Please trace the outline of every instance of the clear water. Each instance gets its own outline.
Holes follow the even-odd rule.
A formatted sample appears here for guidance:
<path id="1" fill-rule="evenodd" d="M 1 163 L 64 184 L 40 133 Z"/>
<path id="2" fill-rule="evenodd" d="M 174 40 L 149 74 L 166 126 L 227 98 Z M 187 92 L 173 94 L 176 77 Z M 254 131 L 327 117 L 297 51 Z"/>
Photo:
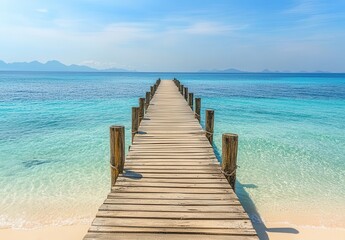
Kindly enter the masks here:
<path id="1" fill-rule="evenodd" d="M 314 220 L 312 224 L 344 227 L 345 193 L 345 74 L 263 74 L 131 73 L 23 73 L 1 72 L 0 79 L 0 227 L 35 227 L 50 224 L 65 224 L 91 221 L 97 209 L 109 192 L 109 164 L 108 127 L 112 124 L 125 124 L 129 136 L 131 109 L 145 93 L 158 77 L 170 79 L 177 76 L 197 96 L 202 98 L 202 112 L 207 108 L 215 108 L 215 147 L 221 149 L 221 134 L 227 132 L 239 133 L 238 181 L 237 186 L 239 196 L 252 217 L 266 219 L 273 215 L 279 215 L 277 221 L 287 221 L 286 216 L 311 216 Z"/>

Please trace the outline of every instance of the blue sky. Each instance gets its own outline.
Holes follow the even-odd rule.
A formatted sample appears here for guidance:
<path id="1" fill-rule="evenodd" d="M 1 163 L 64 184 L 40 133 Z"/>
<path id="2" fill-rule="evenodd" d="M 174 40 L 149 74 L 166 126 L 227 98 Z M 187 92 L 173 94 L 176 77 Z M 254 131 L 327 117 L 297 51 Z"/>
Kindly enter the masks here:
<path id="1" fill-rule="evenodd" d="M 200 69 L 218 69 L 235 68 L 251 71 L 260 71 L 267 68 L 272 70 L 309 71 L 320 70 L 338 72 L 345 72 L 345 0 L 294 0 L 290 1 L 282 0 L 209 0 L 159 0 L 74 0 L 45 1 L 39 0 L 0 0 L 0 58 L 6 62 L 39 60 L 43 62 L 55 59 L 67 64 L 83 64 L 99 68 L 117 67 L 143 71 L 196 71 Z"/>

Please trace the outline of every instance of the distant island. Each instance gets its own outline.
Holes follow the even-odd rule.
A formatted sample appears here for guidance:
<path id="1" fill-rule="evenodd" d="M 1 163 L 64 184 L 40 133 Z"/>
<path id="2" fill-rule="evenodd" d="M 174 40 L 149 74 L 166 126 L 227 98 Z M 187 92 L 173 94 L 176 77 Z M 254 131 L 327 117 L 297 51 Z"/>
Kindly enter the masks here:
<path id="1" fill-rule="evenodd" d="M 0 71 L 31 71 L 35 72 L 36 71 L 41 72 L 39 71 L 66 72 L 135 72 L 137 71 L 118 68 L 98 69 L 83 65 L 71 64 L 73 65 L 66 65 L 56 60 L 47 61 L 46 63 L 42 63 L 38 61 L 26 62 L 19 62 L 7 63 L 1 60 L 0 61 Z M 310 72 L 304 71 L 295 72 L 291 71 L 273 71 L 266 69 L 257 72 L 253 71 L 243 71 L 238 69 L 232 68 L 220 70 L 219 69 L 205 70 L 200 70 L 195 72 L 204 73 L 331 73 L 326 71 L 314 71 Z"/>
<path id="2" fill-rule="evenodd" d="M 50 71 L 73 72 L 129 72 L 129 70 L 118 68 L 101 69 L 97 69 L 82 65 L 78 65 L 74 64 L 70 65 L 66 65 L 56 60 L 47 61 L 46 63 L 42 63 L 38 61 L 26 62 L 19 62 L 7 63 L 3 61 L 0 60 L 0 71 Z"/>
<path id="3" fill-rule="evenodd" d="M 289 71 L 273 71 L 268 69 L 264 69 L 264 70 L 258 72 L 252 71 L 244 71 L 237 69 L 233 68 L 229 68 L 229 69 L 220 70 L 216 69 L 210 70 L 200 70 L 197 72 L 204 73 L 329 73 L 331 72 L 323 71 L 314 71 L 310 72 L 304 71 L 295 72 Z"/>

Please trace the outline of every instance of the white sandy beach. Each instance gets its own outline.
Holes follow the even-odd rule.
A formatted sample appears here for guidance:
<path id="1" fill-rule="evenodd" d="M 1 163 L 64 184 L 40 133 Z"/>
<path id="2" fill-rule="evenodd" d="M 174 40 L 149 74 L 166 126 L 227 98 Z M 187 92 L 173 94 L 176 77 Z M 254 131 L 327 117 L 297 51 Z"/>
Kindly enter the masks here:
<path id="1" fill-rule="evenodd" d="M 345 239 L 345 228 L 330 228 L 322 227 L 302 226 L 290 225 L 292 224 L 272 223 L 267 222 L 266 225 L 268 232 L 264 229 L 260 229 L 259 232 L 261 239 L 280 240 L 341 240 Z M 62 240 L 60 239 L 69 240 L 81 240 L 88 230 L 89 226 L 85 224 L 86 225 L 57 226 L 51 226 L 33 229 L 20 230 L 16 229 L 0 229 L 0 240 L 19 240 L 23 239 L 28 240 Z M 291 232 L 291 229 L 296 229 L 299 233 Z"/>

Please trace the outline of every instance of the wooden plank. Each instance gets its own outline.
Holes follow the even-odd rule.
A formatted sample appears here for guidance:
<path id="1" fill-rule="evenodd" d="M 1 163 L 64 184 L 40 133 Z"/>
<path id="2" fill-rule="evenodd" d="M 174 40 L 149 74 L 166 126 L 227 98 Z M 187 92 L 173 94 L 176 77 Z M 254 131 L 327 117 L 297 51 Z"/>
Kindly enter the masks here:
<path id="1" fill-rule="evenodd" d="M 167 231 L 160 233 L 153 233 L 148 231 L 151 229 L 146 229 L 149 233 L 127 233 L 123 231 L 117 232 L 121 229 L 110 227 L 91 227 L 90 231 L 84 238 L 84 240 L 125 240 L 123 239 L 130 240 L 174 240 L 178 239 L 199 240 L 255 240 L 259 239 L 255 236 L 239 235 L 224 235 L 219 233 L 218 235 L 214 234 L 210 234 L 206 235 L 205 233 L 199 232 L 202 234 L 177 234 L 176 232 L 172 234 L 168 234 Z M 162 229 L 163 231 L 170 229 Z M 116 233 L 114 234 L 108 234 L 110 233 Z"/>
<path id="2" fill-rule="evenodd" d="M 137 218 L 144 219 L 172 219 L 179 220 L 177 219 L 186 220 L 194 220 L 192 219 L 199 220 L 229 220 L 233 219 L 240 220 L 249 220 L 248 215 L 244 212 L 222 212 L 218 213 L 210 212 L 206 213 L 202 212 L 175 212 L 167 211 L 169 212 L 159 211 L 99 211 L 95 217 L 116 218 Z"/>
<path id="3" fill-rule="evenodd" d="M 134 204 L 126 205 L 102 204 L 99 209 L 100 211 L 104 210 L 105 211 L 132 211 L 141 212 L 150 211 L 173 212 L 201 212 L 208 213 L 217 212 L 221 213 L 230 212 L 235 212 L 244 213 L 244 211 L 242 207 L 237 205 L 226 206 L 218 205 L 210 205 L 206 207 L 204 206 L 198 206 L 168 205 L 170 206 L 164 205 L 143 205 L 139 204 L 133 205 Z"/>
<path id="4" fill-rule="evenodd" d="M 175 158 L 186 158 L 186 153 L 176 153 L 174 154 L 173 152 L 159 153 L 135 153 L 131 152 L 128 154 L 128 158 L 132 158 L 134 157 L 138 159 L 143 158 L 158 158 L 162 157 L 162 158 L 166 157 Z M 205 153 L 201 154 L 197 153 L 189 153 L 188 156 L 188 158 L 196 158 L 200 159 L 211 158 L 215 158 L 214 154 L 210 153 Z"/>
<path id="5" fill-rule="evenodd" d="M 219 183 L 228 184 L 227 180 L 223 178 L 213 179 L 176 179 L 156 178 L 143 178 L 139 179 L 133 178 L 128 178 L 121 176 L 117 179 L 117 183 L 126 182 L 140 182 L 147 183 L 145 182 L 164 183 L 181 183 L 204 184 L 215 184 Z"/>
<path id="6" fill-rule="evenodd" d="M 215 159 L 186 159 L 179 158 L 175 159 L 171 158 L 157 158 L 151 159 L 147 158 L 144 158 L 140 159 L 127 159 L 127 162 L 129 167 L 134 165 L 141 166 L 149 165 L 152 166 L 156 165 L 157 166 L 161 165 L 166 166 L 193 166 L 194 163 L 194 166 L 200 165 L 201 166 L 210 166 L 210 167 L 214 166 L 219 167 L 219 162 Z"/>
<path id="7" fill-rule="evenodd" d="M 217 174 L 222 172 L 220 170 L 215 168 L 203 169 L 156 169 L 150 168 L 152 169 L 138 168 L 133 168 L 129 167 L 125 169 L 127 170 L 125 171 L 134 171 L 142 173 L 150 173 L 169 174 L 191 174 L 189 173 L 196 174 Z"/>
<path id="8" fill-rule="evenodd" d="M 220 168 L 217 166 L 212 166 L 205 164 L 206 165 L 201 165 L 194 169 L 193 170 L 193 166 L 189 165 L 180 165 L 178 164 L 174 165 L 170 165 L 164 166 L 164 164 L 156 165 L 149 165 L 150 163 L 146 164 L 148 165 L 144 165 L 133 163 L 135 164 L 129 164 L 125 170 L 126 171 L 130 171 L 144 173 L 195 173 L 193 174 L 200 173 L 217 173 L 221 172 Z M 154 163 L 156 162 L 151 162 Z"/>
<path id="9" fill-rule="evenodd" d="M 150 193 L 204 193 L 206 189 L 200 188 L 193 188 L 173 187 L 151 187 L 131 186 L 129 187 L 125 186 L 121 186 L 115 185 L 117 186 L 112 187 L 112 191 L 123 192 L 128 192 L 128 193 L 132 192 L 136 192 L 141 193 L 139 192 Z M 230 193 L 232 190 L 230 188 L 226 188 L 216 189 L 209 188 L 208 190 L 207 188 L 207 193 Z"/>
<path id="10" fill-rule="evenodd" d="M 196 234 L 200 236 L 207 234 L 222 235 L 245 236 L 253 236 L 255 233 L 255 231 L 247 228 L 242 229 L 236 228 L 219 229 L 209 228 L 191 228 L 183 227 L 185 228 L 178 227 L 180 228 L 168 227 L 144 227 L 146 228 L 140 227 L 133 227 L 111 226 L 92 226 L 88 232 L 100 233 L 108 232 L 115 233 L 123 232 L 130 233 L 159 233 L 170 234 L 166 236 L 168 236 L 171 234 L 181 233 L 190 234 Z"/>
<path id="11" fill-rule="evenodd" d="M 223 174 L 222 176 L 221 173 L 217 174 L 209 174 L 205 173 L 205 174 L 200 173 L 196 174 L 175 174 L 177 173 L 172 174 L 150 173 L 146 173 L 130 172 L 126 171 L 122 176 L 129 178 L 140 178 L 138 179 L 145 178 L 164 178 L 168 179 L 172 178 L 187 179 L 214 179 L 223 178 Z"/>
<path id="12" fill-rule="evenodd" d="M 167 228 L 171 227 L 176 228 L 202 228 L 225 229 L 231 229 L 236 228 L 240 229 L 253 228 L 249 220 L 206 220 L 208 221 L 200 220 L 184 220 L 162 219 L 155 219 L 145 220 L 134 218 L 104 218 L 96 217 L 91 225 L 96 226 L 113 226 L 124 227 L 128 226 L 135 227 L 140 227 Z"/>
<path id="13" fill-rule="evenodd" d="M 122 187 L 126 186 L 127 187 L 161 187 L 170 188 L 168 187 L 175 188 L 177 187 L 182 188 L 199 188 L 203 189 L 207 191 L 208 188 L 217 189 L 230 189 L 228 184 L 224 183 L 209 184 L 209 183 L 204 184 L 184 183 L 153 183 L 140 181 L 136 182 L 125 182 L 121 181 L 123 182 L 117 182 L 116 186 Z"/>
<path id="14" fill-rule="evenodd" d="M 181 169 L 196 170 L 201 170 L 199 169 L 207 170 L 209 169 L 220 170 L 220 169 L 219 165 L 215 163 L 213 164 L 199 162 L 203 164 L 198 165 L 192 164 L 197 162 L 188 163 L 182 162 L 181 163 L 168 165 L 163 162 L 137 162 L 133 161 L 133 162 L 126 164 L 127 169 L 132 169 L 130 170 L 137 169 L 153 169 L 157 170 L 161 169 L 168 170 L 177 170 Z"/>
<path id="15" fill-rule="evenodd" d="M 140 199 L 140 204 L 143 205 L 177 205 L 190 206 L 194 206 L 196 205 L 201 206 L 206 205 L 204 206 L 213 205 L 227 205 L 225 206 L 234 205 L 240 205 L 240 202 L 236 199 L 218 199 L 214 200 L 202 199 L 197 200 L 199 201 L 184 199 L 177 199 L 179 200 L 173 199 Z M 129 198 L 128 199 L 120 198 L 108 198 L 103 202 L 106 204 L 138 204 L 138 200 Z"/>
<path id="16" fill-rule="evenodd" d="M 161 148 L 159 149 L 168 148 L 192 148 L 190 147 L 198 148 L 202 147 L 209 148 L 213 149 L 212 148 L 206 141 L 203 143 L 197 143 L 195 144 L 187 142 L 176 141 L 176 143 L 171 143 L 169 142 L 165 143 L 161 143 L 158 141 L 154 143 L 149 143 L 151 142 L 145 143 L 144 141 L 139 144 L 136 142 L 135 141 L 133 145 L 132 143 L 131 149 L 140 149 Z"/>
<path id="17" fill-rule="evenodd" d="M 142 155 L 138 154 L 140 155 L 135 155 L 127 156 L 126 160 L 127 159 L 139 160 L 144 159 L 179 159 L 184 160 L 189 159 L 206 160 L 210 159 L 213 160 L 217 160 L 215 156 L 214 155 L 206 156 L 201 156 L 203 155 L 197 156 L 193 155 L 183 156 L 176 156 L 172 154 L 163 156 L 164 155 L 154 156 L 146 155 Z"/>
<path id="18" fill-rule="evenodd" d="M 233 199 L 237 199 L 234 193 L 226 194 L 228 193 L 220 194 L 213 194 L 203 193 L 199 194 L 195 193 L 154 193 L 146 194 L 148 193 L 124 192 L 112 192 L 108 194 L 108 198 L 125 198 L 146 199 L 172 199 L 181 200 L 179 199 L 188 200 L 197 200 L 195 201 L 202 199 L 212 200 Z"/>

